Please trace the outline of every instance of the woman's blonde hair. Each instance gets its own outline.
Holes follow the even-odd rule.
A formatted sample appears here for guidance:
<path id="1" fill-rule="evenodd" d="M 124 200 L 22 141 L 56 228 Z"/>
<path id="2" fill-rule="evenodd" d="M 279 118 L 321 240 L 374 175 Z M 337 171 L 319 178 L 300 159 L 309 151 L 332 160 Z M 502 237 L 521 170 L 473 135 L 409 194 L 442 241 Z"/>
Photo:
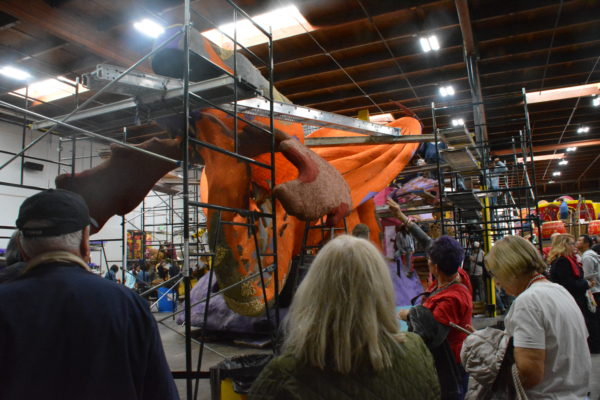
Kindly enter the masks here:
<path id="1" fill-rule="evenodd" d="M 486 264 L 487 268 L 492 274 L 497 276 L 501 279 L 519 277 L 533 272 L 542 273 L 546 271 L 546 265 L 542 257 L 533 244 L 523 237 L 508 235 L 495 243 L 486 257 Z"/>
<path id="2" fill-rule="evenodd" d="M 284 352 L 293 354 L 296 358 L 310 365 L 323 369 L 327 368 L 345 374 L 367 366 L 377 371 L 391 366 L 394 347 L 398 347 L 404 336 L 400 333 L 395 311 L 395 297 L 388 266 L 377 248 L 367 240 L 343 234 L 331 241 L 321 249 L 296 293 L 286 321 L 286 338 L 283 348 Z"/>
<path id="3" fill-rule="evenodd" d="M 561 234 L 552 238 L 551 246 L 551 250 L 548 254 L 547 259 L 550 263 L 561 256 L 565 256 L 565 257 L 573 255 L 573 251 L 571 245 L 568 243 L 575 240 L 574 236 L 569 234 Z"/>

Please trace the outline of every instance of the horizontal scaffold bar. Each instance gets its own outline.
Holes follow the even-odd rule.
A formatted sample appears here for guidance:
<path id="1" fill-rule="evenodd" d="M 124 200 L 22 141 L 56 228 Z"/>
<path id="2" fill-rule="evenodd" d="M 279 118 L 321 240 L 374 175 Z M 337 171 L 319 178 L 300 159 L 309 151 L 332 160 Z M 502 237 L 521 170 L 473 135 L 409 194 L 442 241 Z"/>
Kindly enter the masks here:
<path id="1" fill-rule="evenodd" d="M 346 116 L 297 105 L 273 101 L 273 115 L 275 119 L 282 119 L 314 126 L 325 127 L 355 132 L 370 135 L 387 135 L 400 136 L 402 133 L 400 128 L 397 128 L 373 123 Z M 271 102 L 263 98 L 253 98 L 255 99 L 242 100 L 237 102 L 237 111 L 241 113 L 247 114 L 268 115 L 271 109 Z"/>
<path id="2" fill-rule="evenodd" d="M 418 143 L 434 141 L 434 134 L 425 134 L 423 135 L 408 135 L 402 136 L 380 135 L 341 137 L 331 137 L 305 138 L 304 144 L 309 147 L 343 146 L 356 145 L 383 144 L 412 143 Z"/>
<path id="3" fill-rule="evenodd" d="M 132 98 L 100 106 L 95 107 L 80 111 L 69 119 L 70 122 L 86 119 L 136 107 L 141 103 L 151 103 L 155 101 L 160 101 L 180 97 L 183 95 L 183 88 L 176 88 L 163 92 L 159 92 L 151 94 L 140 99 Z M 229 76 L 222 76 L 216 78 L 210 79 L 202 82 L 190 84 L 189 91 L 193 93 L 205 91 L 225 86 L 233 85 L 235 80 Z M 42 121 L 31 124 L 33 129 L 44 129 L 54 125 L 55 123 L 51 121 Z M 60 116 L 54 119 L 60 120 L 64 117 Z"/>

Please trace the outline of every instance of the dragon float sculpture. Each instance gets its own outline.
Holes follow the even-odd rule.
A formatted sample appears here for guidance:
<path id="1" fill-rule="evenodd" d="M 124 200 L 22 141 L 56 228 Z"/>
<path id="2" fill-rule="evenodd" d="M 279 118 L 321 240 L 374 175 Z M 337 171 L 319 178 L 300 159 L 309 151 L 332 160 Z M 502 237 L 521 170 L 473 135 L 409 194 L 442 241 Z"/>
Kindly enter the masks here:
<path id="1" fill-rule="evenodd" d="M 301 124 L 282 120 L 275 120 L 276 151 L 275 164 L 275 204 L 271 204 L 270 170 L 200 146 L 193 148 L 204 164 L 201 180 L 201 198 L 203 202 L 239 209 L 269 212 L 275 209 L 277 232 L 269 229 L 270 219 L 260 218 L 253 221 L 259 235 L 260 254 L 268 254 L 261 259 L 263 267 L 274 263 L 270 234 L 277 234 L 278 288 L 283 288 L 289 273 L 292 257 L 300 252 L 306 222 L 326 216 L 329 224 L 341 226 L 345 217 L 349 229 L 360 222 L 370 226 L 372 242 L 379 243 L 380 229 L 376 218 L 373 197 L 390 183 L 411 159 L 418 143 L 307 148 L 304 144 L 304 130 Z M 113 215 L 124 215 L 136 207 L 159 179 L 175 167 L 172 163 L 113 144 L 110 158 L 94 168 L 74 175 L 62 175 L 56 178 L 56 186 L 80 193 L 88 204 L 91 214 L 101 226 Z M 207 209 L 209 244 L 216 243 L 213 267 L 220 287 L 227 287 L 258 271 L 255 243 L 246 226 L 226 224 L 217 225 L 221 221 L 249 223 L 246 217 L 233 213 Z M 192 112 L 194 136 L 200 140 L 230 151 L 234 150 L 234 118 L 218 109 L 203 109 Z M 255 126 L 268 126 L 269 118 L 242 115 L 237 125 L 239 153 L 270 166 L 271 137 Z M 265 305 L 260 278 L 245 282 L 223 293 L 228 308 L 241 315 L 256 316 L 264 312 Z M 203 38 L 196 38 L 194 52 L 226 71 L 233 73 L 232 58 Z M 176 160 L 182 157 L 181 138 L 173 128 L 172 139 L 150 139 L 138 146 Z M 420 121 L 412 117 L 403 117 L 387 125 L 400 128 L 404 135 L 420 135 L 422 129 Z M 246 70 L 257 87 L 269 87 L 260 74 L 243 56 L 237 55 L 237 70 Z M 359 134 L 323 127 L 307 137 L 345 137 Z M 160 57 L 160 52 L 152 65 L 158 74 L 167 74 L 165 63 L 174 57 Z M 275 298 L 275 276 L 266 274 L 267 302 Z M 322 240 L 320 233 L 313 230 L 308 239 L 309 246 Z M 172 52 L 180 48 L 180 42 L 174 42 L 167 51 Z M 276 93 L 277 100 L 285 101 L 284 97 Z"/>

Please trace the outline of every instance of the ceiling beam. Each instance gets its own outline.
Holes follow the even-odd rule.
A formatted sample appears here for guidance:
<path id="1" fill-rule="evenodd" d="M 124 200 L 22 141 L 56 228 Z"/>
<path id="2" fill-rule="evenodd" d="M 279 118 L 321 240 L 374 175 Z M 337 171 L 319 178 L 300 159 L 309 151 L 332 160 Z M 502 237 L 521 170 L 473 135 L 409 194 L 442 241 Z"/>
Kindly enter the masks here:
<path id="1" fill-rule="evenodd" d="M 536 153 L 547 151 L 560 150 L 565 149 L 569 147 L 577 147 L 600 146 L 600 140 L 585 140 L 587 141 L 582 141 L 565 143 L 549 145 L 535 146 L 533 148 L 533 152 Z M 492 154 L 496 156 L 500 156 L 504 155 L 513 154 L 512 149 L 501 150 L 493 151 Z"/>
<path id="2" fill-rule="evenodd" d="M 587 96 L 598 95 L 600 94 L 600 83 L 594 83 L 590 84 L 566 87 L 548 90 L 530 92 L 526 93 L 527 103 L 530 104 L 567 99 Z"/>
<path id="3" fill-rule="evenodd" d="M 287 97 L 297 103 L 316 108 L 326 107 L 337 102 L 343 101 L 343 105 L 347 106 L 349 101 L 358 100 L 364 101 L 364 95 L 357 90 L 351 83 L 334 87 L 322 87 L 315 90 L 295 93 L 284 91 Z M 407 87 L 397 87 L 400 75 L 388 76 L 383 79 L 360 81 L 360 86 L 371 96 L 385 96 L 389 99 L 409 99 L 411 95 L 411 89 Z M 506 71 L 502 75 L 495 73 L 494 86 L 484 86 L 486 93 L 492 88 L 497 88 L 499 93 L 504 94 L 509 83 L 519 88 L 514 92 L 519 92 L 522 87 L 529 87 L 541 81 L 541 77 L 532 80 L 510 81 L 518 74 L 524 71 L 542 69 L 543 65 Z M 437 90 L 438 86 L 437 82 L 428 81 L 424 82 L 413 79 L 413 88 L 421 93 L 420 100 L 433 99 L 439 96 Z M 545 82 L 556 85 L 564 85 L 568 82 L 578 81 L 579 77 L 590 74 L 586 64 L 586 71 L 576 74 L 563 76 L 547 77 Z M 454 84 L 457 95 L 464 92 L 457 88 L 467 86 L 462 82 L 468 78 L 454 76 L 452 80 L 450 76 L 443 82 Z M 498 114 L 498 107 L 486 106 L 486 114 L 489 127 L 489 121 L 494 113 Z M 563 71 L 569 71 L 569 69 L 559 67 L 569 64 L 569 67 L 574 68 L 572 61 L 571 63 L 562 63 L 552 66 Z M 523 115 L 523 105 L 517 104 L 519 116 Z M 462 64 L 457 64 L 458 72 L 462 75 Z M 506 105 L 500 107 L 500 112 L 505 113 Z M 485 80 L 486 74 L 481 74 L 481 78 Z M 502 113 L 501 118 L 506 119 L 506 115 Z M 531 116 L 535 114 L 534 110 L 530 112 Z M 409 76 L 414 76 L 411 72 Z M 572 107 L 568 107 L 570 112 Z"/>
<path id="4" fill-rule="evenodd" d="M 103 58 L 122 66 L 131 66 L 142 56 L 106 33 L 96 29 L 90 24 L 86 24 L 84 20 L 62 8 L 54 8 L 42 0 L 30 0 L 26 2 L 19 0 L 5 0 L 0 3 L 0 10 L 20 20 L 26 24 L 32 24 L 45 30 L 49 33 L 66 41 L 74 43 Z M 150 68 L 139 66 L 141 71 L 150 72 Z"/>

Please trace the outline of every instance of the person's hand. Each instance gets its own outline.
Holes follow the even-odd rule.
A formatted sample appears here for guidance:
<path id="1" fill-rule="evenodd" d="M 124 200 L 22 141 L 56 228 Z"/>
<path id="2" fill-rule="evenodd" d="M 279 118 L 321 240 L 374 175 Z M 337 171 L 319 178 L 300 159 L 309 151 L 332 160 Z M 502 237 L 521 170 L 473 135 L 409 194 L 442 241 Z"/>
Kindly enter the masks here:
<path id="1" fill-rule="evenodd" d="M 400 222 L 407 223 L 408 221 L 408 217 L 403 213 L 402 212 L 399 205 L 393 199 L 389 198 L 386 201 L 386 203 L 389 207 L 390 211 L 399 219 L 402 221 Z"/>
<path id="2" fill-rule="evenodd" d="M 409 309 L 402 309 L 398 312 L 397 317 L 400 319 L 405 321 L 408 319 Z"/>
<path id="3" fill-rule="evenodd" d="M 400 211 L 400 207 L 398 203 L 393 200 L 392 198 L 388 197 L 386 201 L 386 203 L 389 207 L 391 212 L 395 213 L 398 211 Z"/>
<path id="4" fill-rule="evenodd" d="M 494 160 L 494 163 L 498 163 L 500 160 L 497 156 Z"/>

